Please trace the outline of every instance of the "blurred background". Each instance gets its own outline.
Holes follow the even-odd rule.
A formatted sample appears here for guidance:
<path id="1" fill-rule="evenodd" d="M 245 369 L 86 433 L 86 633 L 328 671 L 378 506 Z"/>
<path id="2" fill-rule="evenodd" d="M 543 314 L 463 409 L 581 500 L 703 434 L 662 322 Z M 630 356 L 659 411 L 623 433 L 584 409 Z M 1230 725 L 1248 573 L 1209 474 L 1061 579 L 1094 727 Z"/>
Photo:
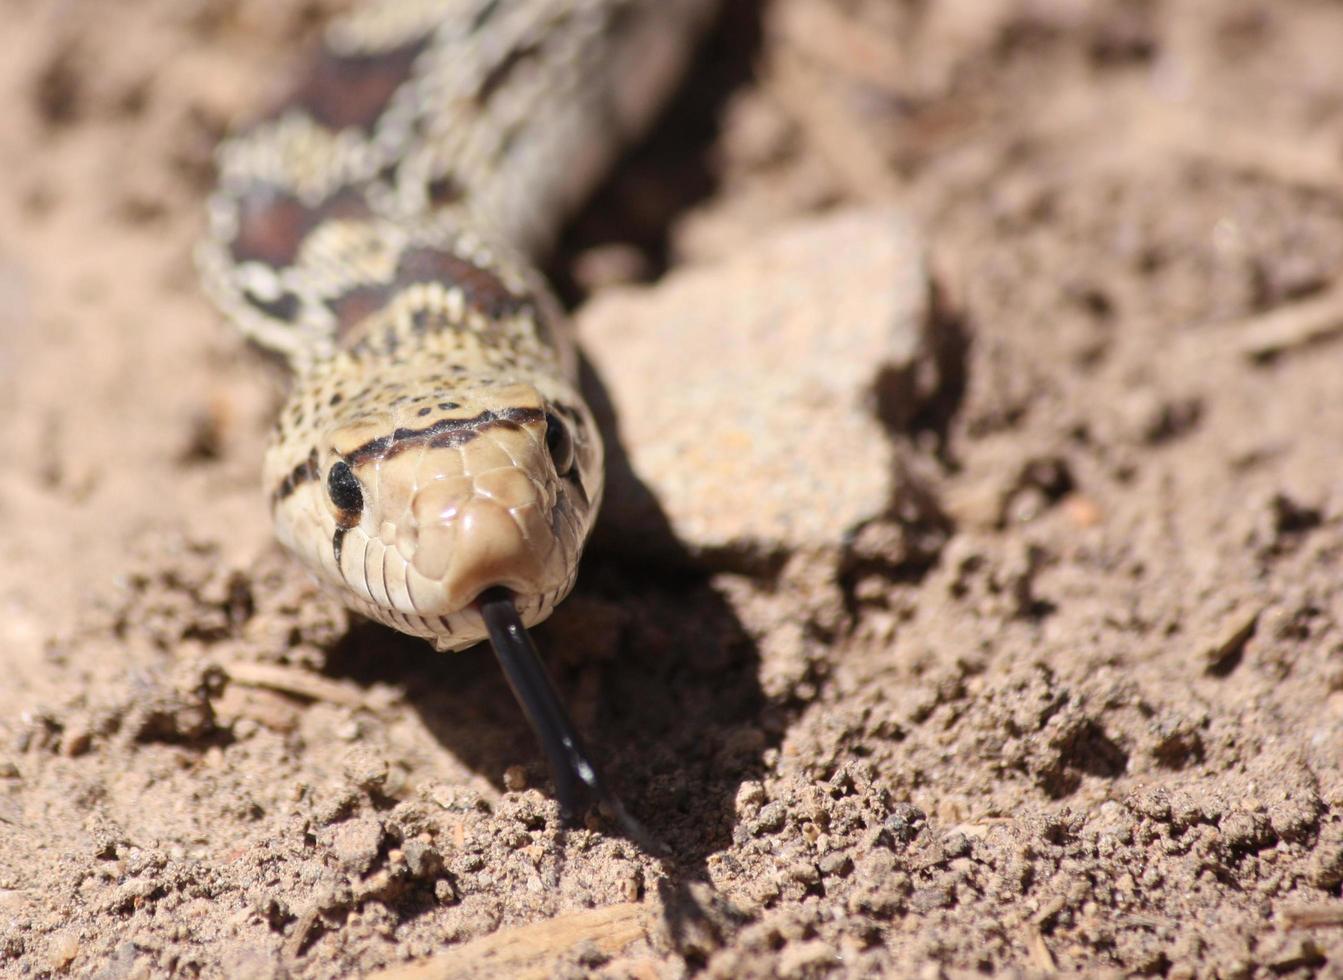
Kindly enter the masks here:
<path id="1" fill-rule="evenodd" d="M 850 975 L 1067 970 L 1196 975 L 1304 975 L 1343 962 L 1343 397 L 1343 3 L 1317 0 L 731 0 L 663 121 L 574 222 L 549 270 L 579 319 L 590 297 L 720 263 L 827 211 L 899 207 L 923 227 L 942 343 L 935 379 L 890 427 L 924 504 L 835 559 L 763 581 L 757 569 L 712 569 L 697 582 L 630 578 L 599 560 L 552 636 L 610 658 L 594 668 L 565 663 L 564 680 L 600 743 L 627 746 L 617 781 L 668 814 L 659 828 L 687 856 L 678 882 L 713 886 L 691 931 L 585 967 L 618 975 Z M 281 91 L 337 0 L 0 0 L 0 697 L 0 962 L 5 970 L 105 975 L 330 975 L 372 968 L 577 908 L 656 894 L 657 865 L 608 840 L 564 861 L 541 795 L 501 776 L 526 732 L 487 666 L 431 665 L 403 646 L 388 655 L 274 555 L 257 472 L 283 382 L 219 320 L 201 295 L 191 258 L 219 137 Z M 629 651 L 668 642 L 690 621 L 704 661 L 644 676 Z M 438 856 L 416 885 L 375 863 L 426 837 Z M 642 742 L 638 696 L 655 685 L 660 719 L 695 718 Z M 728 717 L 708 710 L 725 675 L 735 698 Z"/>

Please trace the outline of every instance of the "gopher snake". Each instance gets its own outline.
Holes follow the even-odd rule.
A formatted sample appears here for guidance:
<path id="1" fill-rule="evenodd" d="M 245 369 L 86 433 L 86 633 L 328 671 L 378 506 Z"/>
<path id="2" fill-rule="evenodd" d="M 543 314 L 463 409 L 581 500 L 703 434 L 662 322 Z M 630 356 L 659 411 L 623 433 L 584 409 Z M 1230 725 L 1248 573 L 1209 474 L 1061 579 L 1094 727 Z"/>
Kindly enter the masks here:
<path id="1" fill-rule="evenodd" d="M 356 611 L 448 650 L 462 649 L 491 635 L 498 653 L 527 657 L 516 644 L 568 594 L 604 488 L 602 443 L 576 383 L 576 359 L 561 312 L 531 265 L 626 140 L 643 128 L 672 83 L 713 0 L 373 0 L 332 24 L 307 74 L 287 101 L 223 144 L 199 262 L 207 290 L 242 333 L 288 362 L 294 381 L 266 454 L 263 470 L 278 538 L 323 584 Z M 541 735 L 552 758 L 591 785 L 571 730 L 538 665 L 510 678 L 534 724 L 554 729 Z M 572 779 L 556 772 L 562 803 L 573 790 Z"/>

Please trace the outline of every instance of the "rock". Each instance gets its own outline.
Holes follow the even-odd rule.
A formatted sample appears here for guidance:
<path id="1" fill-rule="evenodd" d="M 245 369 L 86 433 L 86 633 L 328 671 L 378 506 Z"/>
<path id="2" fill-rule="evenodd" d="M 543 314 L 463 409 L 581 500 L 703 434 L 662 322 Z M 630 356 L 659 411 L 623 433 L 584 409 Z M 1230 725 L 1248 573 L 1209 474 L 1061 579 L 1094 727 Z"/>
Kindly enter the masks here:
<path id="1" fill-rule="evenodd" d="M 599 416 L 612 409 L 629 468 L 614 448 L 600 540 L 623 550 L 655 548 L 669 531 L 692 556 L 769 556 L 800 549 L 836 549 L 853 529 L 890 508 L 901 480 L 897 452 L 882 422 L 910 412 L 892 401 L 910 400 L 935 372 L 929 290 L 921 239 L 903 212 L 882 209 L 847 212 L 809 220 L 726 262 L 683 270 L 652 287 L 610 290 L 580 313 L 579 333 L 603 391 L 594 398 Z M 657 500 L 652 507 L 639 483 Z"/>
<path id="2" fill-rule="evenodd" d="M 381 822 L 374 817 L 353 819 L 322 830 L 318 834 L 318 842 L 330 851 L 341 869 L 352 874 L 363 874 L 370 870 L 378 858 L 384 834 Z"/>
<path id="3" fill-rule="evenodd" d="M 430 878 L 442 871 L 443 861 L 441 853 L 429 843 L 418 839 L 406 840 L 402 847 L 408 867 L 412 875 L 417 878 Z"/>
<path id="4" fill-rule="evenodd" d="M 782 829 L 786 821 L 787 813 L 785 806 L 781 802 L 775 801 L 762 807 L 756 819 L 751 825 L 750 829 L 752 834 L 759 836 L 776 832 Z"/>

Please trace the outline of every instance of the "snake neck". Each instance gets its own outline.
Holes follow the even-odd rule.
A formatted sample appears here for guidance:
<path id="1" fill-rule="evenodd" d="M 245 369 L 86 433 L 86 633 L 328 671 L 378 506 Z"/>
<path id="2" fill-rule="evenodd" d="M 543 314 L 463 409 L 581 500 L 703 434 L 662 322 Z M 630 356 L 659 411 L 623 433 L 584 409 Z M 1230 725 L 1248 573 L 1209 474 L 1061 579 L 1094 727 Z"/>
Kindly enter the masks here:
<path id="1" fill-rule="evenodd" d="M 397 365 L 409 358 L 426 356 L 451 363 L 492 365 L 505 362 L 527 368 L 570 374 L 574 366 L 559 306 L 527 264 L 499 248 L 464 250 L 459 239 L 447 242 L 425 241 L 401 249 L 394 267 L 377 281 L 357 283 L 326 303 L 336 318 L 335 347 L 355 359 L 378 357 Z"/>

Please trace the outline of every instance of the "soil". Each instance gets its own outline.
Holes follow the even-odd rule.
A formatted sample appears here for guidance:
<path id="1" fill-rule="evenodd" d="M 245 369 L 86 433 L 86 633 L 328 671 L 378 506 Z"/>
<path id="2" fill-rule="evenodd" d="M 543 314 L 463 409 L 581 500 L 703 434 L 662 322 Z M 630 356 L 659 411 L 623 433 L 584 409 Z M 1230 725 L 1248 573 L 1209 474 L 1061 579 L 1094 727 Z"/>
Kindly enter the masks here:
<path id="1" fill-rule="evenodd" d="M 574 226 L 551 271 L 580 318 L 588 295 L 729 255 L 791 220 L 839 208 L 904 206 L 925 229 L 937 293 L 944 370 L 888 431 L 920 489 L 919 504 L 855 532 L 836 555 L 786 554 L 767 564 L 667 568 L 594 547 L 574 595 L 536 635 L 574 712 L 630 807 L 669 851 L 646 855 L 594 812 L 582 828 L 562 826 L 538 749 L 486 650 L 448 656 L 345 615 L 272 546 L 257 470 L 284 382 L 215 316 L 200 293 L 190 258 L 219 135 L 275 93 L 335 1 L 0 0 L 0 446 L 0 657 L 0 971 L 9 976 L 539 975 L 632 977 L 1105 972 L 1192 976 L 1343 975 L 1343 398 L 1343 59 L 1343 7 L 1323 0 L 784 0 L 730 3 L 675 105 Z"/>

